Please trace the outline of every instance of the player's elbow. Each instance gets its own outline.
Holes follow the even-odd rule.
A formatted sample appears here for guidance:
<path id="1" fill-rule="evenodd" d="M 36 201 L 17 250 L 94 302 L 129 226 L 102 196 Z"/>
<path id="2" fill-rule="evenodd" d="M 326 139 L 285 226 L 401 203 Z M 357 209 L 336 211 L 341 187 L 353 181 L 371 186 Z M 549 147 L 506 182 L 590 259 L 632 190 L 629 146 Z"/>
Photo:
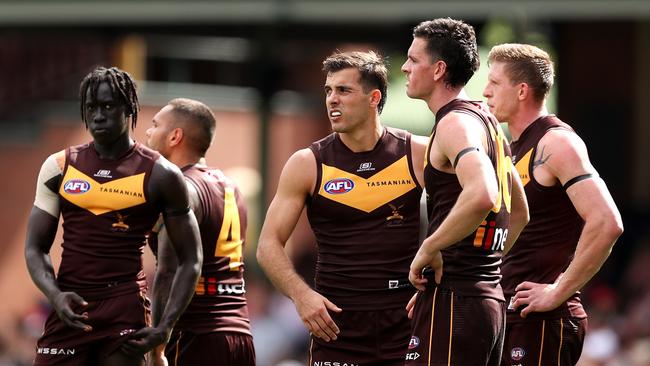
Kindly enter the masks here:
<path id="1" fill-rule="evenodd" d="M 612 239 L 612 243 L 617 240 L 624 231 L 623 223 L 621 218 L 619 214 L 614 214 L 608 218 L 603 226 L 603 230 L 606 235 Z"/>
<path id="2" fill-rule="evenodd" d="M 622 234 L 624 230 L 622 220 L 618 212 L 609 212 L 605 213 L 602 213 L 597 216 L 599 218 L 592 223 L 593 227 L 597 228 L 598 232 L 598 236 L 602 238 L 607 238 L 606 242 L 611 243 L 610 246 L 613 246 L 615 242 Z"/>
<path id="3" fill-rule="evenodd" d="M 268 246 L 267 241 L 266 241 L 261 238 L 260 238 L 256 252 L 256 258 L 259 265 L 263 268 L 265 268 L 269 254 L 268 253 Z"/>
<path id="4" fill-rule="evenodd" d="M 498 189 L 490 189 L 490 187 L 484 187 L 483 189 L 477 190 L 477 194 L 474 195 L 474 204 L 477 210 L 483 212 L 488 212 L 494 208 L 497 202 L 498 194 Z"/>

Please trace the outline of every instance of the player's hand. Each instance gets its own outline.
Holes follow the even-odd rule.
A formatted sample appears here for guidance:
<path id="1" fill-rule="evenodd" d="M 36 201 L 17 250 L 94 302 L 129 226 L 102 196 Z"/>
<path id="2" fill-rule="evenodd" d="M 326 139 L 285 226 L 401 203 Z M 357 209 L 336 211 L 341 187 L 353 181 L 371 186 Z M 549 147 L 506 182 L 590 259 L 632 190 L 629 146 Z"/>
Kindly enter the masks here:
<path id="1" fill-rule="evenodd" d="M 166 344 L 161 344 L 153 349 L 148 355 L 146 365 L 149 366 L 168 366 L 168 361 L 164 353 L 165 348 Z"/>
<path id="2" fill-rule="evenodd" d="M 301 319 L 311 334 L 328 342 L 337 339 L 337 335 L 340 331 L 338 327 L 329 314 L 328 309 L 337 313 L 343 310 L 323 296 L 312 290 L 309 291 L 294 299 L 295 306 Z"/>
<path id="3" fill-rule="evenodd" d="M 432 268 L 435 274 L 434 278 L 436 283 L 440 284 L 443 271 L 443 261 L 441 253 L 439 251 L 429 254 L 425 252 L 421 246 L 411 264 L 409 274 L 409 280 L 415 288 L 421 291 L 425 291 L 425 286 L 428 281 L 422 274 L 423 269 L 428 266 Z"/>
<path id="4" fill-rule="evenodd" d="M 416 303 L 417 297 L 419 293 L 419 291 L 416 291 L 414 295 L 412 297 L 407 304 L 406 309 L 408 313 L 408 315 L 407 315 L 409 319 L 413 319 L 415 303 Z"/>
<path id="5" fill-rule="evenodd" d="M 88 317 L 88 313 L 84 311 L 80 313 L 79 311 L 84 309 L 88 304 L 83 298 L 74 292 L 60 292 L 53 300 L 52 305 L 58 316 L 67 326 L 88 332 L 92 331 L 92 327 L 87 323 Z"/>
<path id="6" fill-rule="evenodd" d="M 136 357 L 142 357 L 142 356 L 156 347 L 164 344 L 168 341 L 170 332 L 157 327 L 146 327 L 130 334 L 128 340 L 122 344 L 121 349 L 125 354 Z"/>
<path id="7" fill-rule="evenodd" d="M 555 309 L 564 301 L 561 299 L 557 299 L 555 292 L 556 287 L 557 289 L 557 283 L 551 284 L 541 284 L 527 281 L 519 284 L 514 291 L 516 291 L 513 303 L 514 308 L 517 309 L 522 306 L 526 306 L 521 311 L 520 316 L 524 319 L 530 312 L 547 312 Z"/>

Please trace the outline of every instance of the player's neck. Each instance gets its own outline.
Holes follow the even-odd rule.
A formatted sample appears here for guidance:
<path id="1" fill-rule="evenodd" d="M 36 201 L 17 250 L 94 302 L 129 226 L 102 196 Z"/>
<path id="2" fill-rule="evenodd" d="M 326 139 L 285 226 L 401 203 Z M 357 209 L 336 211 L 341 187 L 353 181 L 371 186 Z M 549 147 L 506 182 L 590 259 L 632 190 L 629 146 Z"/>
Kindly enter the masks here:
<path id="1" fill-rule="evenodd" d="M 168 158 L 168 160 L 180 168 L 201 163 L 205 164 L 205 159 L 202 157 L 196 154 L 178 149 L 173 150 Z"/>
<path id="2" fill-rule="evenodd" d="M 452 88 L 445 85 L 442 85 L 438 90 L 434 90 L 431 96 L 427 102 L 429 109 L 435 114 L 444 106 L 450 102 L 455 99 L 469 99 L 463 87 Z"/>
<path id="3" fill-rule="evenodd" d="M 548 115 L 548 111 L 545 105 L 539 106 L 534 106 L 526 108 L 522 108 L 510 119 L 513 121 L 508 121 L 508 127 L 514 141 L 518 140 L 521 135 L 526 128 L 539 118 L 543 116 Z"/>
<path id="4" fill-rule="evenodd" d="M 373 150 L 383 133 L 383 127 L 377 118 L 375 121 L 364 128 L 349 132 L 339 133 L 342 142 L 353 152 L 364 152 Z"/>
<path id="5" fill-rule="evenodd" d="M 122 157 L 132 148 L 135 143 L 130 137 L 128 133 L 124 135 L 119 137 L 117 140 L 110 143 L 102 143 L 96 140 L 93 141 L 93 146 L 99 157 L 104 160 L 116 160 Z"/>

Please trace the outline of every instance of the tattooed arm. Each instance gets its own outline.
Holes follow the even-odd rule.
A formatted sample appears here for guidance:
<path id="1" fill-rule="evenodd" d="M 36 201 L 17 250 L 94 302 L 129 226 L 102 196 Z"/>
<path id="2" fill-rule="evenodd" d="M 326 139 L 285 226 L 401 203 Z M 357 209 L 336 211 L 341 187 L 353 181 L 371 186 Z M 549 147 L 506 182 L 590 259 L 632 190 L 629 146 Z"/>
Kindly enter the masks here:
<path id="1" fill-rule="evenodd" d="M 555 284 L 539 284 L 526 281 L 517 286 L 514 306 L 529 305 L 521 311 L 522 318 L 531 312 L 542 312 L 554 309 L 583 287 L 597 272 L 608 257 L 615 242 L 623 230 L 620 214 L 604 182 L 599 177 L 589 160 L 585 144 L 575 133 L 563 130 L 551 130 L 540 140 L 534 166 L 535 180 L 546 186 L 560 184 L 565 186 L 566 192 L 578 213 L 585 223 L 572 261 L 560 279 Z M 575 177 L 587 177 L 576 182 Z M 571 180 L 576 183 L 567 185 Z"/>

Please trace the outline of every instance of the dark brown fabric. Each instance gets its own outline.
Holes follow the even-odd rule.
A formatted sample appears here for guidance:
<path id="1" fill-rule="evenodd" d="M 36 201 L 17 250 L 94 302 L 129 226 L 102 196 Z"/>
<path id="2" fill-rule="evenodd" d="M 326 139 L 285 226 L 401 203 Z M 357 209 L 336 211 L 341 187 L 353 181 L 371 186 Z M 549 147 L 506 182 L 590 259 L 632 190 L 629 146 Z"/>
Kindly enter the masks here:
<path id="1" fill-rule="evenodd" d="M 505 296 L 509 298 L 514 296 L 516 286 L 525 281 L 540 283 L 553 283 L 568 266 L 572 259 L 584 223 L 576 211 L 565 191 L 559 183 L 550 187 L 543 186 L 534 179 L 533 166 L 540 139 L 551 129 L 560 129 L 573 132 L 572 128 L 554 116 L 550 115 L 540 118 L 527 127 L 517 141 L 511 144 L 518 170 L 523 183 L 530 211 L 530 221 L 524 229 L 512 249 L 504 259 L 502 270 L 503 275 L 502 284 Z M 555 310 L 547 313 L 535 313 L 528 317 L 532 319 L 552 319 L 564 316 L 586 317 L 578 294 L 574 294 L 568 301 Z M 508 309 L 508 321 L 521 321 L 518 311 Z"/>
<path id="2" fill-rule="evenodd" d="M 197 366 L 201 365 L 220 366 L 256 366 L 256 359 L 252 336 L 248 334 L 224 332 L 201 334 L 196 334 L 188 331 L 173 335 L 166 349 L 166 355 L 169 366 Z"/>
<path id="3" fill-rule="evenodd" d="M 307 203 L 308 218 L 316 238 L 318 253 L 315 280 L 315 289 L 344 310 L 377 310 L 404 307 L 412 293 L 412 288 L 391 288 L 392 281 L 407 281 L 409 266 L 418 248 L 419 216 L 421 189 L 416 180 L 411 159 L 410 133 L 386 127 L 384 133 L 372 151 L 355 153 L 348 149 L 335 133 L 315 143 L 310 147 L 316 158 L 318 173 L 315 191 Z"/>
<path id="4" fill-rule="evenodd" d="M 311 366 L 342 365 L 369 366 L 403 366 L 411 329 L 411 323 L 404 308 L 380 311 L 346 311 L 330 314 L 341 330 L 335 341 L 326 342 L 312 335 L 310 342 L 310 356 L 308 364 Z"/>
<path id="5" fill-rule="evenodd" d="M 195 333 L 219 332 L 237 332 L 250 334 L 250 323 L 245 295 L 243 253 L 245 244 L 247 224 L 247 210 L 243 196 L 233 181 L 228 178 L 218 169 L 197 165 L 183 168 L 183 175 L 196 187 L 201 204 L 202 219 L 199 223 L 203 253 L 202 273 L 193 299 L 175 326 L 176 331 L 191 331 Z M 236 212 L 230 212 L 229 220 L 224 219 L 225 196 L 228 189 L 230 190 L 229 200 L 233 200 L 236 205 Z M 239 220 L 239 232 L 233 234 L 234 226 L 230 219 Z M 218 239 L 223 228 L 227 234 L 224 240 Z M 222 227 L 225 222 L 229 227 Z"/>
<path id="6" fill-rule="evenodd" d="M 88 298 L 104 298 L 136 290 L 145 286 L 143 267 L 141 258 L 145 244 L 145 235 L 154 225 L 160 212 L 149 200 L 147 186 L 152 168 L 159 154 L 137 143 L 122 158 L 115 160 L 101 160 L 94 148 L 93 143 L 71 147 L 66 150 L 66 162 L 59 191 L 63 224 L 62 262 L 57 277 L 60 288 L 65 291 L 75 291 Z M 80 205 L 76 200 L 92 194 L 95 198 Z M 141 174 L 145 174 L 140 184 L 129 183 Z M 127 203 L 134 198 L 142 201 L 134 205 Z M 134 286 L 117 286 L 128 282 Z"/>
<path id="7" fill-rule="evenodd" d="M 501 366 L 571 366 L 576 365 L 581 355 L 588 320 L 569 317 L 564 318 L 545 320 L 541 319 L 524 322 L 508 323 L 506 327 L 506 336 Z"/>
<path id="8" fill-rule="evenodd" d="M 457 289 L 463 294 L 477 296 L 489 296 L 503 301 L 503 295 L 499 283 L 501 277 L 499 267 L 501 260 L 502 246 L 506 239 L 510 215 L 506 208 L 505 200 L 502 200 L 498 212 L 491 211 L 482 225 L 465 238 L 443 250 L 444 270 L 443 276 L 458 282 L 465 281 L 467 290 Z M 427 160 L 424 171 L 429 219 L 428 236 L 435 232 L 447 216 L 456 202 L 462 190 L 456 175 L 440 171 L 431 165 L 428 153 L 436 134 L 437 122 L 434 126 L 427 151 Z M 449 112 L 465 113 L 481 121 L 485 128 L 488 141 L 488 154 L 496 173 L 496 179 L 498 179 L 498 162 L 499 150 L 506 157 L 510 157 L 510 151 L 495 118 L 477 103 L 465 100 L 455 99 L 440 109 L 436 115 L 436 121 L 441 121 Z M 511 188 L 511 180 L 509 176 L 504 178 L 504 183 Z M 498 138 L 493 138 L 492 133 Z"/>
<path id="9" fill-rule="evenodd" d="M 490 297 L 476 297 L 459 295 L 447 287 L 443 282 L 442 286 L 428 286 L 426 291 L 419 293 L 415 306 L 413 323 L 414 327 L 405 362 L 405 366 L 418 366 L 479 365 L 498 366 L 500 361 L 505 329 L 505 304 Z"/>
<path id="10" fill-rule="evenodd" d="M 37 342 L 37 348 L 34 366 L 78 366 L 97 365 L 100 359 L 103 359 L 118 349 L 121 344 L 127 340 L 130 334 L 150 324 L 150 304 L 144 292 L 132 292 L 127 294 L 94 301 L 88 301 L 88 306 L 83 310 L 88 312 L 88 324 L 92 326 L 92 332 L 86 332 L 68 327 L 59 318 L 53 310 L 45 324 L 44 334 Z"/>

